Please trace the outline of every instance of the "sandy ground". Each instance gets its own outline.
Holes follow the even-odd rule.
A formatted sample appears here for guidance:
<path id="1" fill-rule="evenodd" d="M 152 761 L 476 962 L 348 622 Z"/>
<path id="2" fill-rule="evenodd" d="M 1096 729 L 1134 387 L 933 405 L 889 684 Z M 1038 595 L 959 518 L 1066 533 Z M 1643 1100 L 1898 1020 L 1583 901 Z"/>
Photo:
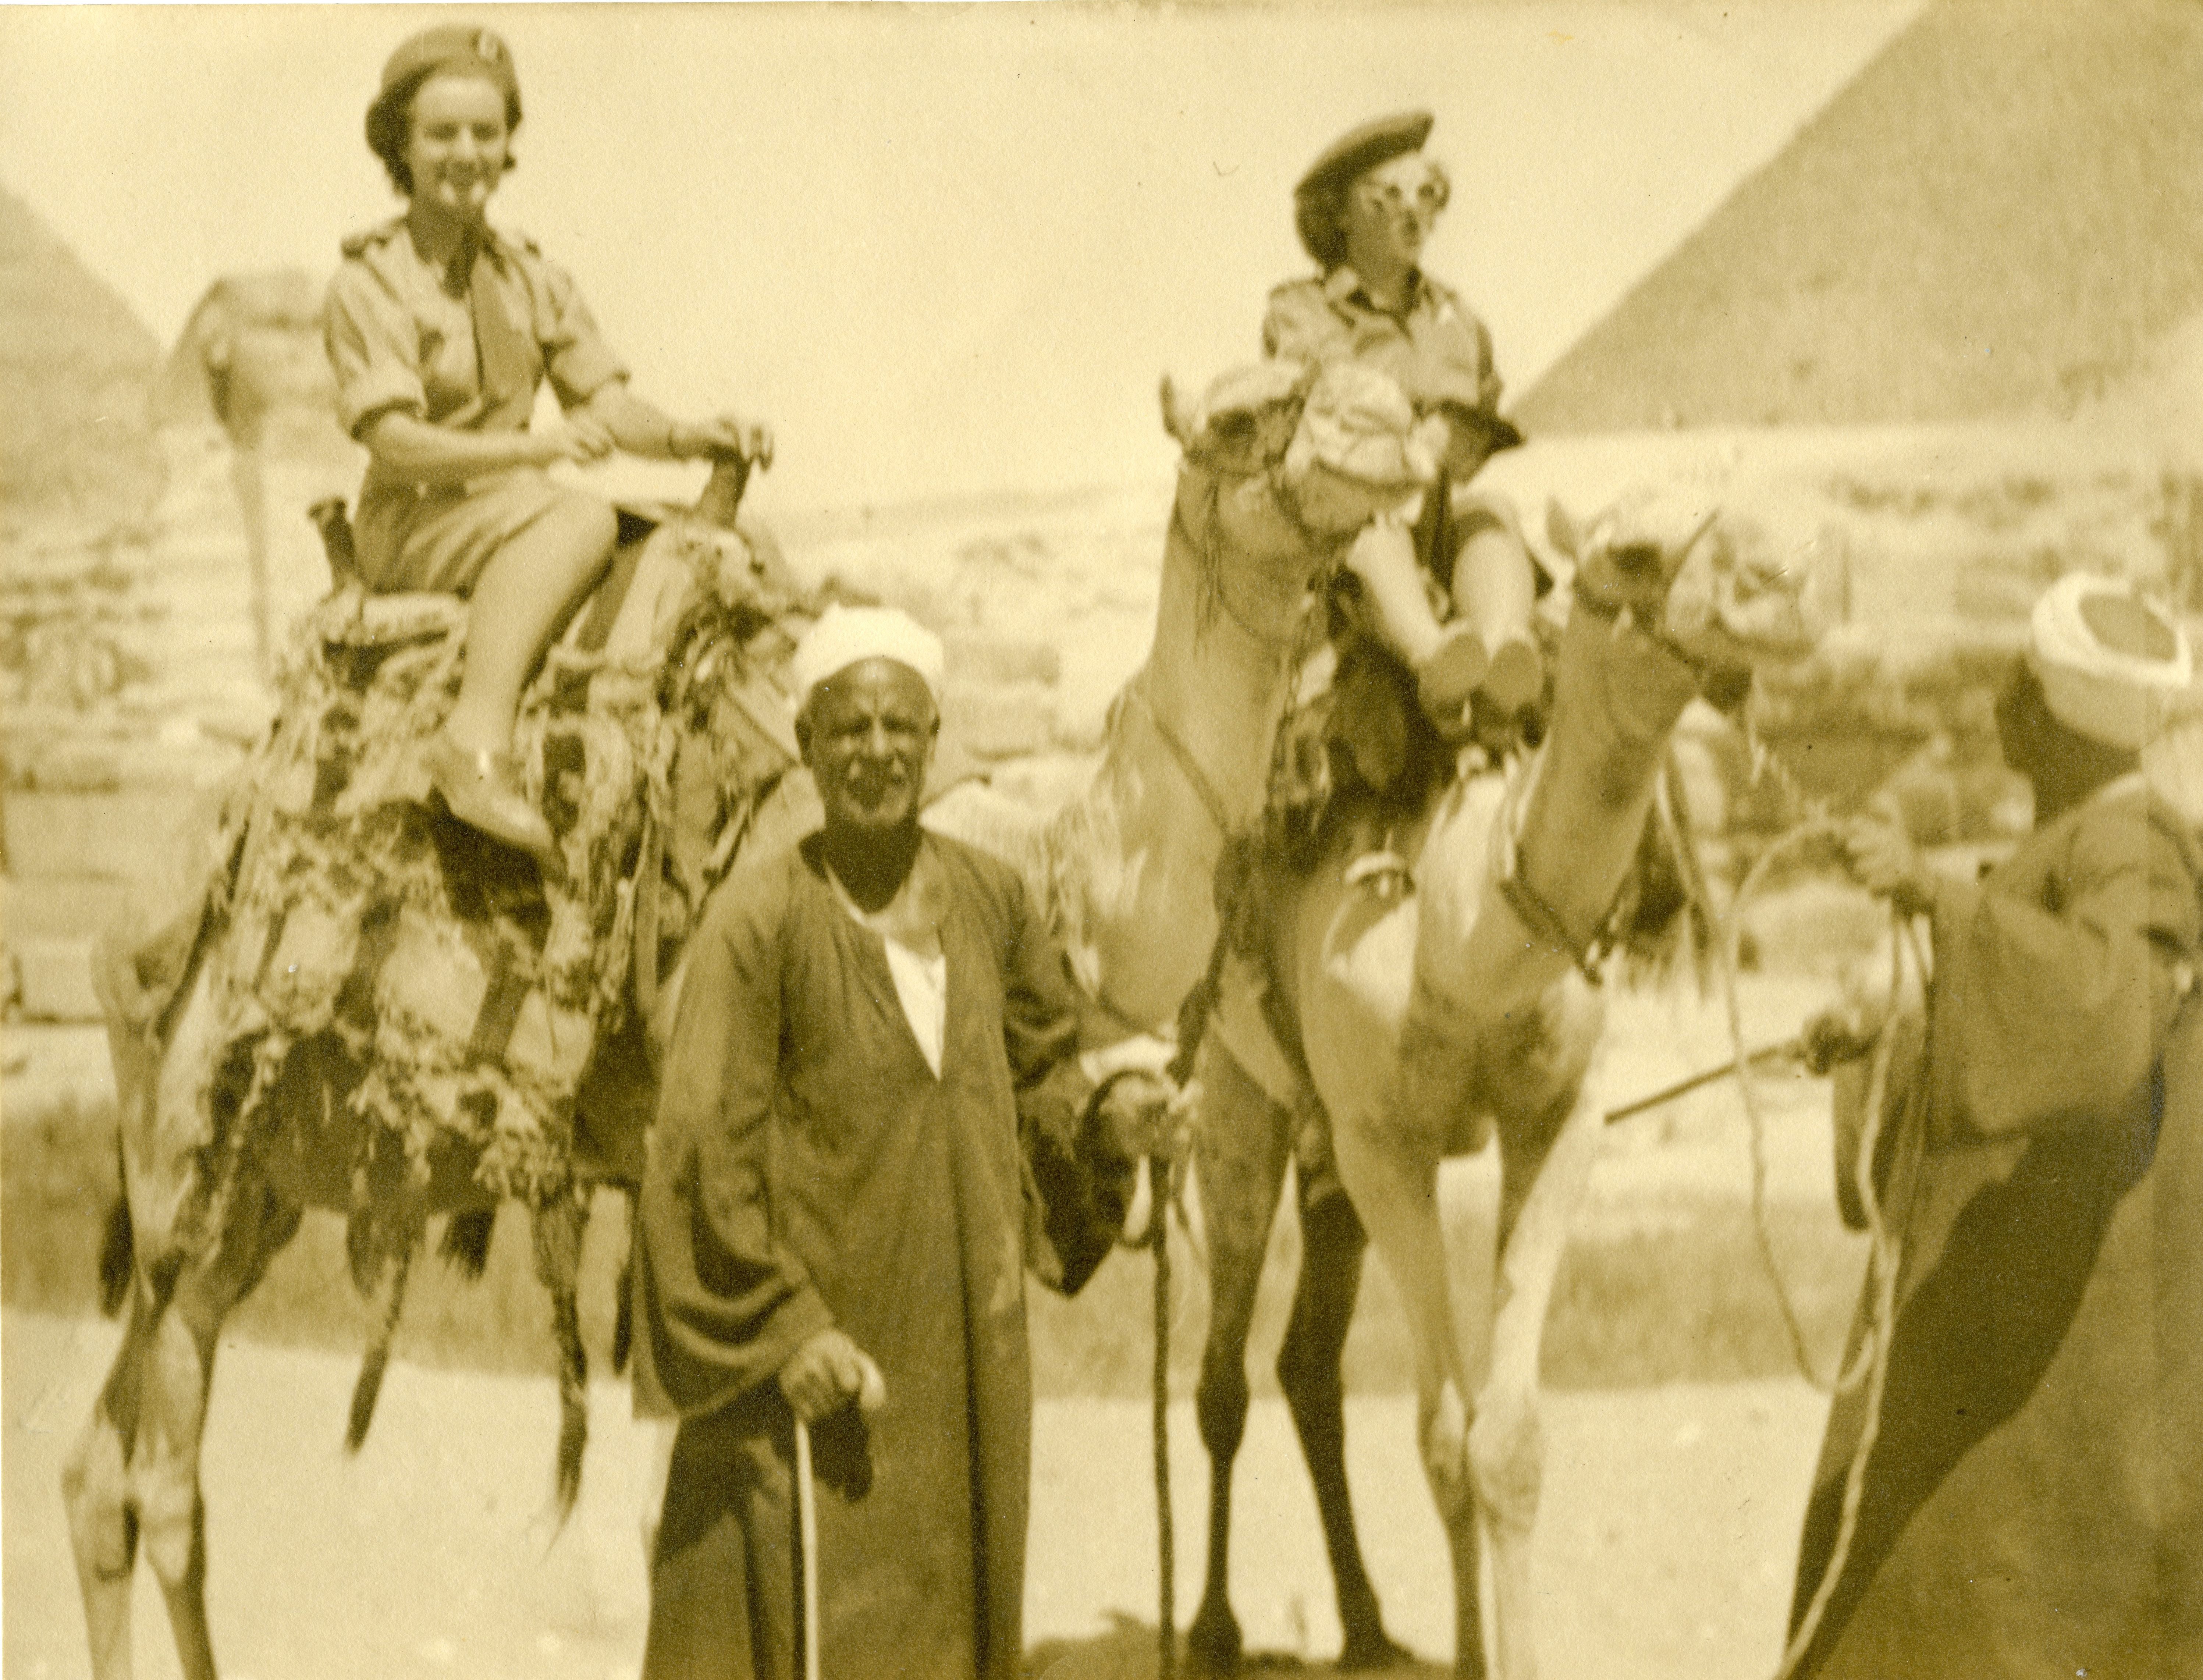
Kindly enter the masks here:
<path id="1" fill-rule="evenodd" d="M 211 1616 L 231 1680 L 463 1676 L 612 1680 L 637 1671 L 647 1600 L 636 1526 L 646 1455 L 617 1387 L 593 1393 L 593 1440 L 581 1506 L 562 1535 L 546 1516 L 556 1409 L 549 1381 L 393 1366 L 373 1436 L 357 1460 L 345 1458 L 340 1439 L 351 1360 L 239 1343 L 223 1352 L 206 1442 Z M 1538 1538 L 1543 1671 L 1551 1680 L 1758 1680 L 1776 1658 L 1792 1557 L 1824 1403 L 1801 1383 L 1766 1383 L 1550 1396 L 1546 1501 Z M 1146 1407 L 1136 1402 L 1066 1399 L 1039 1407 L 1026 1630 L 1032 1643 L 1097 1639 L 1129 1618 L 1154 1626 L 1155 1538 Z M 6 1673 L 14 1680 L 71 1680 L 87 1672 L 81 1618 L 56 1485 L 62 1457 L 89 1405 L 115 1340 L 111 1326 L 9 1313 L 0 1341 Z M 1314 1657 L 1335 1651 L 1338 1632 L 1313 1510 L 1281 1405 L 1257 1402 L 1238 1476 L 1235 1597 L 1252 1648 Z M 1366 1547 L 1395 1637 L 1439 1661 L 1450 1653 L 1450 1613 L 1444 1544 L 1412 1454 L 1409 1400 L 1387 1397 L 1350 1400 L 1350 1462 Z M 1189 1403 L 1172 1416 L 1181 1620 L 1198 1600 L 1206 1476 Z M 139 1672 L 157 1680 L 177 1672 L 157 1591 L 143 1569 L 137 1582 Z"/>

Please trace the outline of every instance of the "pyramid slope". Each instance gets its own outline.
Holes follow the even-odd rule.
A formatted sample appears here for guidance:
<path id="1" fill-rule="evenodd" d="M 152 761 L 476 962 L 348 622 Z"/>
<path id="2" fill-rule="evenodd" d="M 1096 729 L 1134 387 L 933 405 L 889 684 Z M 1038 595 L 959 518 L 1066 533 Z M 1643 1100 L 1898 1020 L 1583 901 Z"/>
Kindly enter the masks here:
<path id="1" fill-rule="evenodd" d="M 2203 0 L 1939 0 L 1536 384 L 1520 413 L 1533 433 L 1617 430 L 1662 426 L 1947 420 L 2026 412 L 2070 412 L 2117 381 L 2203 301 Z"/>
<path id="2" fill-rule="evenodd" d="M 18 199 L 0 187 L 0 387 L 9 393 L 0 407 L 0 522 L 11 529 L 44 517 L 99 524 L 141 515 L 158 489 L 159 467 L 151 435 L 147 399 L 160 348 L 151 332 Z"/>

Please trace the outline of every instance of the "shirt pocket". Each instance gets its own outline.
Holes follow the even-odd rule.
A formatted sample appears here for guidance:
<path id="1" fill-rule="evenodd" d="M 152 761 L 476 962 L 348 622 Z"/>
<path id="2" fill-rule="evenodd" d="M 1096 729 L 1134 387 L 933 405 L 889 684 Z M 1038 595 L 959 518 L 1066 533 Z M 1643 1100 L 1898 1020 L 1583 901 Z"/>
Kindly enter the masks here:
<path id="1" fill-rule="evenodd" d="M 449 311 L 416 311 L 420 364 L 430 420 L 439 420 L 472 400 L 478 393 L 479 382 L 470 320 L 464 314 L 464 305 Z"/>

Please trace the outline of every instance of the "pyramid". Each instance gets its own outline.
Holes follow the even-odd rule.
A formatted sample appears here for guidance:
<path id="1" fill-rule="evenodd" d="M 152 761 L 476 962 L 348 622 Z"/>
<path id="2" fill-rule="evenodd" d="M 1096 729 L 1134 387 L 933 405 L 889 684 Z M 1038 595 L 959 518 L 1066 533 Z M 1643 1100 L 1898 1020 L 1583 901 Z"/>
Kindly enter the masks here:
<path id="1" fill-rule="evenodd" d="M 1934 0 L 1841 93 L 1542 377 L 1521 404 L 1520 419 L 1533 435 L 1717 425 L 1852 424 L 2071 413 L 2118 384 L 2169 334 L 2203 307 L 2203 0 Z"/>
<path id="2" fill-rule="evenodd" d="M 0 386 L 8 394 L 0 405 L 0 529 L 20 530 L 31 524 L 56 519 L 77 526 L 102 527 L 140 518 L 158 492 L 162 470 L 149 427 L 148 397 L 160 350 L 155 337 L 23 203 L 0 187 Z"/>

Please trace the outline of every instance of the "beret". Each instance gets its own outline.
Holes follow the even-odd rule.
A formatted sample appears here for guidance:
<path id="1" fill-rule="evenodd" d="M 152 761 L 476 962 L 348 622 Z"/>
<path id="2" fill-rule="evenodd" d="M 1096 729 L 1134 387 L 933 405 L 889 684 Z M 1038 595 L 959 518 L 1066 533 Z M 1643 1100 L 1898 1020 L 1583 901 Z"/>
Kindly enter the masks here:
<path id="1" fill-rule="evenodd" d="M 1296 197 L 1304 197 L 1350 180 L 1361 173 L 1400 155 L 1420 150 L 1433 126 L 1435 117 L 1427 111 L 1409 111 L 1381 118 L 1359 126 L 1334 141 L 1314 163 L 1294 190 Z"/>
<path id="2" fill-rule="evenodd" d="M 518 97 L 517 74 L 510 50 L 499 34 L 471 23 L 434 26 L 408 38 L 393 53 L 383 70 L 381 92 L 385 96 L 404 83 L 436 71 L 457 68 L 481 74 L 511 99 Z"/>

